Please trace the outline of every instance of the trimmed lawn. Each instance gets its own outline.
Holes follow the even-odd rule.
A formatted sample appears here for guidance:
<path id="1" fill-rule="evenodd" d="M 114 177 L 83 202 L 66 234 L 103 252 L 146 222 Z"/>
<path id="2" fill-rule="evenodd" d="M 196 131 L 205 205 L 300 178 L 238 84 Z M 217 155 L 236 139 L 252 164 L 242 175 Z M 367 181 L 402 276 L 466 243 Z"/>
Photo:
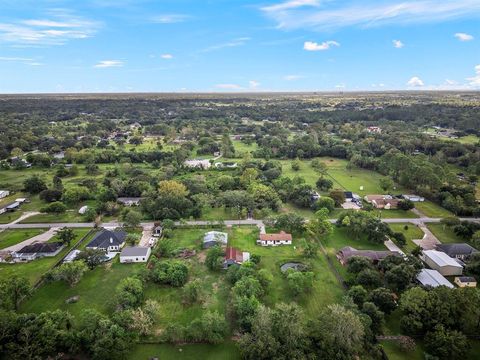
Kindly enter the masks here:
<path id="1" fill-rule="evenodd" d="M 72 242 L 70 247 L 64 248 L 56 257 L 46 257 L 25 263 L 7 264 L 0 264 L 0 278 L 5 278 L 14 275 L 22 276 L 28 278 L 33 286 L 43 275 L 55 265 L 55 263 L 69 252 L 71 247 L 83 236 L 91 229 L 74 229 L 76 237 Z M 53 237 L 50 241 L 55 241 L 57 237 Z"/>
<path id="2" fill-rule="evenodd" d="M 415 204 L 415 208 L 416 208 L 428 217 L 431 217 L 436 218 L 454 216 L 451 212 L 430 201 L 427 200 L 423 202 L 416 202 Z"/>
<path id="3" fill-rule="evenodd" d="M 400 232 L 404 234 L 407 240 L 407 244 L 403 250 L 407 250 L 405 251 L 410 252 L 416 248 L 416 246 L 412 241 L 412 240 L 417 239 L 422 239 L 424 235 L 423 231 L 418 227 L 412 224 L 408 223 L 399 223 L 395 224 L 389 224 L 390 228 L 395 232 Z M 409 226 L 407 230 L 404 229 L 405 226 Z"/>
<path id="4" fill-rule="evenodd" d="M 18 210 L 13 212 L 8 212 L 0 215 L 0 224 L 6 224 L 11 223 L 11 222 L 16 220 L 21 216 L 23 212 L 20 210 L 19 212 Z"/>
<path id="5" fill-rule="evenodd" d="M 143 360 L 152 358 L 156 358 L 164 360 L 195 360 L 199 359 L 218 360 L 235 360 L 240 359 L 240 354 L 237 345 L 231 341 L 227 341 L 218 345 L 200 344 L 179 345 L 159 344 L 141 344 L 137 345 L 127 359 L 132 360 Z"/>
<path id="6" fill-rule="evenodd" d="M 261 257 L 260 267 L 267 270 L 271 274 L 273 279 L 264 301 L 269 306 L 273 306 L 278 303 L 283 302 L 289 303 L 296 300 L 305 310 L 307 316 L 314 316 L 327 305 L 339 301 L 343 295 L 343 289 L 329 268 L 325 257 L 319 252 L 318 257 L 314 259 L 307 259 L 302 256 L 300 240 L 295 237 L 293 246 L 263 247 L 256 245 L 256 241 L 258 234 L 258 229 L 253 229 L 248 227 L 232 228 L 229 244 L 241 250 L 250 252 Z M 313 288 L 311 292 L 296 298 L 290 293 L 286 279 L 280 270 L 280 266 L 289 261 L 300 262 L 310 265 L 311 269 L 315 274 L 315 279 Z"/>
<path id="7" fill-rule="evenodd" d="M 33 297 L 22 304 L 21 311 L 38 313 L 58 309 L 67 310 L 75 316 L 79 315 L 83 309 L 92 308 L 103 313 L 109 313 L 112 305 L 112 299 L 115 288 L 120 280 L 131 275 L 135 270 L 139 269 L 146 264 L 130 264 L 126 265 L 118 263 L 117 257 L 112 264 L 108 264 L 100 266 L 93 270 L 87 272 L 78 284 L 72 288 L 63 282 L 54 282 L 46 284 L 36 291 Z M 70 305 L 65 302 L 69 297 L 80 295 L 79 301 Z"/>
<path id="8" fill-rule="evenodd" d="M 451 228 L 439 223 L 431 223 L 427 224 L 427 226 L 434 235 L 443 243 L 462 243 L 467 242 L 461 238 L 457 236 Z"/>
<path id="9" fill-rule="evenodd" d="M 232 140 L 233 145 L 235 149 L 236 155 L 237 157 L 241 157 L 244 153 L 256 151 L 258 148 L 258 146 L 256 142 L 252 142 L 252 144 L 248 145 L 239 140 Z"/>
<path id="10" fill-rule="evenodd" d="M 202 211 L 202 216 L 201 214 L 200 220 L 212 221 L 225 220 L 237 219 L 238 217 L 237 215 L 227 209 L 223 207 L 205 207 Z"/>
<path id="11" fill-rule="evenodd" d="M 71 211 L 67 211 L 61 214 L 41 214 L 32 216 L 27 218 L 20 222 L 26 224 L 49 223 L 53 223 L 74 222 L 84 222 L 83 218 L 79 215 L 77 211 L 73 210 Z"/>
<path id="12" fill-rule="evenodd" d="M 46 229 L 7 229 L 0 233 L 0 249 L 4 249 L 22 242 L 40 234 L 46 231 Z"/>
<path id="13" fill-rule="evenodd" d="M 373 210 L 372 212 L 378 217 L 382 219 L 399 218 L 404 219 L 402 218 L 407 218 L 409 219 L 414 218 L 418 218 L 418 215 L 417 215 L 410 210 L 404 211 L 406 210 L 395 209 L 392 209 L 388 210 Z"/>

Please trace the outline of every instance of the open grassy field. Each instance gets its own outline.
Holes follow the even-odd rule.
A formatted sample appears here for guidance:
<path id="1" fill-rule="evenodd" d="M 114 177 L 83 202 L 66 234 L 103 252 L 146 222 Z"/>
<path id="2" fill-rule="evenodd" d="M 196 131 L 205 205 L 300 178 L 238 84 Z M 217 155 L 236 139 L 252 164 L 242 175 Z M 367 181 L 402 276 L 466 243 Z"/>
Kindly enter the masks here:
<path id="1" fill-rule="evenodd" d="M 217 345 L 200 344 L 180 345 L 158 344 L 140 344 L 135 347 L 132 352 L 127 358 L 130 360 L 143 360 L 152 358 L 156 358 L 164 360 L 195 360 L 199 359 L 218 360 L 235 360 L 240 359 L 240 354 L 237 345 L 231 341 L 227 341 Z"/>
<path id="2" fill-rule="evenodd" d="M 0 249 L 4 249 L 11 246 L 15 245 L 24 241 L 40 234 L 46 231 L 46 229 L 7 229 L 0 233 Z"/>
<path id="3" fill-rule="evenodd" d="M 395 232 L 400 232 L 404 234 L 407 240 L 407 243 L 404 249 L 404 251 L 410 252 L 417 247 L 411 240 L 418 239 L 422 239 L 424 234 L 421 229 L 414 225 L 409 223 L 399 223 L 397 224 L 389 224 L 390 228 Z M 409 227 L 405 231 L 405 226 Z"/>
<path id="4" fill-rule="evenodd" d="M 379 179 L 383 178 L 384 176 L 376 172 L 368 170 L 356 168 L 350 170 L 347 169 L 348 161 L 346 160 L 331 158 L 321 158 L 319 159 L 327 165 L 327 175 L 334 183 L 334 188 L 342 189 L 355 192 L 361 196 L 372 194 L 381 194 L 385 192 L 379 187 Z M 304 178 L 308 184 L 315 186 L 316 182 L 321 175 L 311 167 L 311 161 L 307 160 L 301 161 L 301 167 L 299 171 L 295 171 L 291 169 L 292 160 L 281 160 L 283 175 L 291 177 L 299 176 Z M 397 185 L 394 192 L 403 192 L 405 189 Z M 359 190 L 362 185 L 364 190 Z"/>
<path id="5" fill-rule="evenodd" d="M 253 254 L 261 256 L 260 266 L 268 271 L 272 276 L 273 280 L 267 292 L 265 303 L 271 307 L 280 302 L 290 302 L 296 300 L 305 310 L 308 315 L 313 316 L 327 305 L 340 300 L 343 294 L 343 289 L 329 268 L 326 259 L 319 253 L 318 257 L 314 259 L 307 259 L 303 257 L 301 249 L 301 243 L 300 239 L 294 239 L 294 245 L 290 246 L 268 247 L 263 247 L 256 245 L 256 241 L 258 234 L 258 230 L 247 227 L 233 228 L 233 235 L 229 240 L 230 245 Z M 286 280 L 280 270 L 280 266 L 289 261 L 300 262 L 310 265 L 313 271 L 316 275 L 312 292 L 296 298 L 289 291 Z"/>
<path id="6" fill-rule="evenodd" d="M 428 217 L 438 218 L 439 217 L 445 217 L 454 216 L 452 215 L 454 214 L 449 211 L 430 201 L 427 200 L 423 202 L 416 202 L 415 204 L 415 208 L 422 212 L 424 214 Z"/>
<path id="7" fill-rule="evenodd" d="M 88 233 L 91 229 L 75 229 L 75 238 L 72 242 L 70 247 L 64 248 L 56 257 L 47 257 L 29 262 L 25 263 L 9 264 L 0 264 L 0 278 L 5 278 L 14 275 L 25 277 L 30 280 L 32 285 L 36 282 L 64 256 L 68 253 L 71 247 L 82 237 Z M 56 241 L 56 236 L 49 241 Z"/>
<path id="8" fill-rule="evenodd" d="M 427 225 L 431 232 L 443 243 L 462 243 L 466 241 L 456 235 L 451 228 L 448 227 L 443 224 L 437 223 L 431 223 Z"/>
<path id="9" fill-rule="evenodd" d="M 242 157 L 245 153 L 249 152 L 250 153 L 258 149 L 258 146 L 256 142 L 251 143 L 253 144 L 248 145 L 239 140 L 233 140 L 232 142 L 234 146 L 236 154 L 236 157 Z"/>

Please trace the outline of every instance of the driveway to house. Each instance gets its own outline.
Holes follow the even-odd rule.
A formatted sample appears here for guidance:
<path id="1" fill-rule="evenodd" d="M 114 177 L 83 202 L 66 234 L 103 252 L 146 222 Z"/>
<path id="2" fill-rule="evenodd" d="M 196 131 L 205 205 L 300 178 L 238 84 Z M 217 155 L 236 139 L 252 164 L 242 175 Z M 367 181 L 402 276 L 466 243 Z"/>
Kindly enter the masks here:
<path id="1" fill-rule="evenodd" d="M 50 240 L 55 235 L 58 228 L 53 228 L 53 227 L 43 233 L 26 240 L 22 242 L 4 249 L 1 250 L 3 251 L 7 251 L 14 252 L 18 251 L 24 247 L 31 244 L 39 242 L 46 242 Z"/>
<path id="2" fill-rule="evenodd" d="M 390 240 L 385 241 L 384 244 L 390 251 L 397 252 L 403 255 L 405 255 L 405 254 L 393 241 L 389 239 Z"/>
<path id="3" fill-rule="evenodd" d="M 152 237 L 153 231 L 154 226 L 153 223 L 146 223 L 148 224 L 143 224 L 142 228 L 143 226 L 142 236 L 139 242 L 139 246 L 146 247 L 149 245 L 149 242 Z"/>
<path id="4" fill-rule="evenodd" d="M 424 233 L 424 235 L 422 239 L 416 239 L 412 240 L 415 244 L 419 246 L 424 250 L 431 250 L 435 249 L 437 244 L 438 245 L 442 243 L 438 240 L 438 239 L 428 228 L 425 224 L 423 224 L 419 225 L 419 227 Z"/>

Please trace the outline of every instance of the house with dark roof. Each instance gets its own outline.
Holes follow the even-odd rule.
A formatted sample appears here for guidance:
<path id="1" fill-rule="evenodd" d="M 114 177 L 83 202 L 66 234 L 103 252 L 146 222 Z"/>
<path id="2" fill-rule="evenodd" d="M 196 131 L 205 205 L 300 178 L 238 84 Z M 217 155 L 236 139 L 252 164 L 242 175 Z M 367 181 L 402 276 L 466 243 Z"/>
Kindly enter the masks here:
<path id="1" fill-rule="evenodd" d="M 124 246 L 126 237 L 127 234 L 123 231 L 112 231 L 104 229 L 96 233 L 94 237 L 86 247 L 88 249 L 100 249 L 108 253 L 111 252 L 119 252 L 122 247 Z"/>
<path id="2" fill-rule="evenodd" d="M 450 257 L 462 260 L 465 260 L 471 255 L 479 251 L 466 243 L 455 243 L 453 244 L 439 244 L 436 246 L 436 250 L 446 253 Z"/>
<path id="3" fill-rule="evenodd" d="M 283 231 L 279 232 L 281 233 L 274 233 L 270 234 L 262 233 L 259 235 L 259 239 L 257 240 L 257 244 L 263 246 L 272 246 L 287 245 L 291 245 L 292 243 L 292 235 Z"/>
<path id="4" fill-rule="evenodd" d="M 352 247 L 347 247 L 343 248 L 338 252 L 336 256 L 342 265 L 346 265 L 352 257 L 363 257 L 367 258 L 374 263 L 378 263 L 381 260 L 391 255 L 396 256 L 401 256 L 401 254 L 397 252 L 391 251 L 385 251 L 363 250 L 358 250 Z"/>
<path id="5" fill-rule="evenodd" d="M 455 277 L 454 282 L 458 287 L 475 287 L 477 286 L 477 282 L 475 278 L 473 277 L 466 276 L 463 276 L 459 277 Z"/>
<path id="6" fill-rule="evenodd" d="M 12 254 L 15 261 L 29 261 L 44 257 L 53 257 L 59 254 L 64 247 L 64 244 L 61 242 L 40 242 L 38 243 L 34 243 L 26 246 L 17 251 Z"/>
<path id="7" fill-rule="evenodd" d="M 250 260 L 250 253 L 248 252 L 242 252 L 241 250 L 231 247 L 227 247 L 226 249 L 224 262 L 223 265 L 224 269 L 226 269 L 231 266 L 234 265 L 241 265 L 241 264 Z"/>

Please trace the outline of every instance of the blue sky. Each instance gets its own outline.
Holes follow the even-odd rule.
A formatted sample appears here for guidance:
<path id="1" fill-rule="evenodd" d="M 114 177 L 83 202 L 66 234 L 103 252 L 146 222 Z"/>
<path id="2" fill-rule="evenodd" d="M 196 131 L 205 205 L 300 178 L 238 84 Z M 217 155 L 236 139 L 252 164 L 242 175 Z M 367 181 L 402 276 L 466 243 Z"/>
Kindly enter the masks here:
<path id="1" fill-rule="evenodd" d="M 0 93 L 52 92 L 85 92 L 284 91 L 332 91 L 430 89 L 480 89 L 480 0 L 193 0 L 0 0 Z"/>

